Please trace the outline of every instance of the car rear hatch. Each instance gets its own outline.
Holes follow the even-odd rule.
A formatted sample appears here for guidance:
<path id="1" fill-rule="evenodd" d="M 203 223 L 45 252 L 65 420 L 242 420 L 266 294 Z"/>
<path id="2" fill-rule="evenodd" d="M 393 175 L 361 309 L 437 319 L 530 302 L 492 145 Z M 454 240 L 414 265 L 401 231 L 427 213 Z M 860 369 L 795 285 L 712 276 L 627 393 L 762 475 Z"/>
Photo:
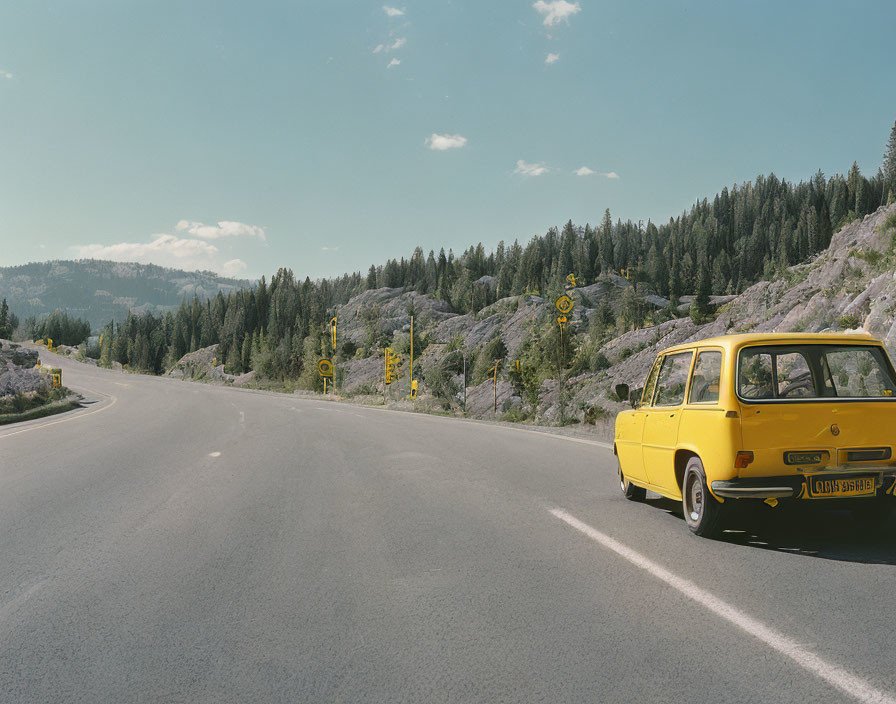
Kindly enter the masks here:
<path id="1" fill-rule="evenodd" d="M 882 348 L 872 345 L 801 345 L 755 346 L 742 349 L 738 361 L 738 396 L 741 403 L 742 450 L 753 451 L 753 461 L 741 471 L 741 477 L 768 476 L 819 471 L 873 471 L 896 466 L 894 451 L 896 420 L 896 382 L 890 362 Z"/>

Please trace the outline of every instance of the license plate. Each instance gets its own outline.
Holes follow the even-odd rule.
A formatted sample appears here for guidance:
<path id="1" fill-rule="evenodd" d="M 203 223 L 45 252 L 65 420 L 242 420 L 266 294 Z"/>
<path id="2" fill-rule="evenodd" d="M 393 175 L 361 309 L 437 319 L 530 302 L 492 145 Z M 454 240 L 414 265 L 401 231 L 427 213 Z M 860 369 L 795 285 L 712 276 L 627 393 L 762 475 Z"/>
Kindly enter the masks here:
<path id="1" fill-rule="evenodd" d="M 846 497 L 867 496 L 875 494 L 876 490 L 875 476 L 841 477 L 837 478 L 814 476 L 810 478 L 810 493 L 812 497 L 817 498 Z"/>

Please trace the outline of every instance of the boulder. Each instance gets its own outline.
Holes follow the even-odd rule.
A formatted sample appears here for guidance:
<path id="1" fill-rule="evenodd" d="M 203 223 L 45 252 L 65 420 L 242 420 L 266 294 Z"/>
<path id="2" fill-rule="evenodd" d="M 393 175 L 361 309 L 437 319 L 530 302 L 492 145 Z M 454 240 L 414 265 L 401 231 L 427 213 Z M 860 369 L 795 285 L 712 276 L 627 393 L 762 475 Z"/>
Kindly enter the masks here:
<path id="1" fill-rule="evenodd" d="M 39 358 L 37 351 L 6 340 L 0 340 L 0 396 L 13 395 L 17 393 L 32 393 L 47 389 L 51 384 L 50 378 L 35 368 Z"/>

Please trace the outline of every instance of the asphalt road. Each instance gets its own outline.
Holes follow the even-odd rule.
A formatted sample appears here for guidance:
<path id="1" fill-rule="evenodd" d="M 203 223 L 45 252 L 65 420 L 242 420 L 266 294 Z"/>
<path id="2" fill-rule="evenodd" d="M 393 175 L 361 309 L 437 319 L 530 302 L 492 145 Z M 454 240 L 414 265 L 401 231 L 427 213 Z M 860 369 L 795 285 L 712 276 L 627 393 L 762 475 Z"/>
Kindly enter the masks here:
<path id="1" fill-rule="evenodd" d="M 894 651 L 896 552 L 892 526 L 878 537 L 856 533 L 847 514 L 829 512 L 786 519 L 770 508 L 718 542 L 691 537 L 673 503 L 659 499 L 640 504 L 627 502 L 616 487 L 614 455 L 601 445 L 511 428 L 110 372 L 51 357 L 63 369 L 65 383 L 98 402 L 71 413 L 0 430 L 0 702 L 740 702 L 892 701 L 896 694 Z"/>

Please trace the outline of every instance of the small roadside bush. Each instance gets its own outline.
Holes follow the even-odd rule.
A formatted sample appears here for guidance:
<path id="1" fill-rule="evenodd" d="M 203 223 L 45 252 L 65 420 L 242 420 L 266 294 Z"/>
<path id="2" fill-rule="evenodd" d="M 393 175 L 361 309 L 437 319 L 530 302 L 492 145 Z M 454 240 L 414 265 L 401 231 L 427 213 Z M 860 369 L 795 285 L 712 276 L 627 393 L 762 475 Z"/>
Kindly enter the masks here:
<path id="1" fill-rule="evenodd" d="M 860 322 L 858 317 L 854 314 L 848 314 L 840 317 L 837 321 L 838 327 L 842 329 L 854 329 L 859 327 Z"/>
<path id="2" fill-rule="evenodd" d="M 609 359 L 602 352 L 598 352 L 593 355 L 591 362 L 591 370 L 595 372 L 607 369 L 611 366 Z"/>

